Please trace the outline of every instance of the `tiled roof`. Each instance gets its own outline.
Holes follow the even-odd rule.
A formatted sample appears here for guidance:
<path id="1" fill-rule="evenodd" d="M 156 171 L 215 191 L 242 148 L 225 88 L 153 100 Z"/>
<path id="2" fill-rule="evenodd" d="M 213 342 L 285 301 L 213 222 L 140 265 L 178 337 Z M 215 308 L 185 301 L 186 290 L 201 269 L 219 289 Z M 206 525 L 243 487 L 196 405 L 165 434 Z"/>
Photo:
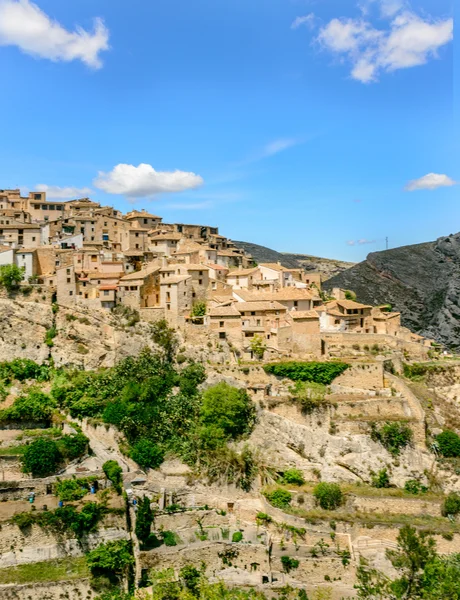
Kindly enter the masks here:
<path id="1" fill-rule="evenodd" d="M 231 269 L 227 275 L 227 278 L 231 277 L 242 276 L 246 276 L 254 273 L 258 270 L 257 267 L 253 267 L 255 268 L 244 269 L 232 270 Z"/>
<path id="2" fill-rule="evenodd" d="M 277 302 L 269 301 L 262 301 L 260 302 L 240 302 L 236 303 L 236 307 L 239 312 L 264 311 L 271 311 L 276 310 L 285 312 L 287 310 L 285 306 Z"/>
<path id="3" fill-rule="evenodd" d="M 336 304 L 345 308 L 346 309 L 357 309 L 372 308 L 372 305 L 366 305 L 350 300 L 335 300 Z"/>
<path id="4" fill-rule="evenodd" d="M 209 312 L 209 316 L 214 317 L 239 317 L 241 316 L 239 312 L 234 305 L 229 306 L 224 306 L 212 308 Z"/>
<path id="5" fill-rule="evenodd" d="M 319 296 L 311 291 L 305 288 L 286 287 L 274 292 L 262 292 L 256 293 L 244 290 L 238 290 L 237 294 L 248 302 L 259 301 L 306 300 L 319 299 Z"/>
<path id="6" fill-rule="evenodd" d="M 314 310 L 311 310 L 307 311 L 291 311 L 289 314 L 292 318 L 296 320 L 307 319 L 319 319 L 319 317 L 318 313 Z"/>
<path id="7" fill-rule="evenodd" d="M 187 275 L 185 275 L 181 276 L 171 277 L 161 281 L 160 285 L 172 284 L 176 284 L 182 282 L 191 278 L 191 277 Z"/>
<path id="8" fill-rule="evenodd" d="M 141 270 L 136 272 L 131 273 L 123 276 L 120 280 L 121 282 L 139 279 L 142 279 L 151 274 L 160 271 L 160 266 L 156 265 Z"/>

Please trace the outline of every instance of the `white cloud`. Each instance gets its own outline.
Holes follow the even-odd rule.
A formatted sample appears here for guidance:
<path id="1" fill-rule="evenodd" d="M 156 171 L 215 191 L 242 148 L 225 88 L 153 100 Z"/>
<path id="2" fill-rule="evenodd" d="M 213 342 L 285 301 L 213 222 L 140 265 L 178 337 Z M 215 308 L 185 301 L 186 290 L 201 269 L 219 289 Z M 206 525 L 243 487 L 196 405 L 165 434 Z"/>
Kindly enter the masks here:
<path id="1" fill-rule="evenodd" d="M 379 29 L 363 17 L 357 18 L 334 18 L 320 29 L 317 40 L 324 49 L 331 52 L 345 62 L 349 62 L 351 66 L 351 77 L 363 83 L 376 82 L 381 72 L 389 72 L 425 64 L 431 58 L 436 58 L 438 50 L 453 39 L 453 18 L 439 19 L 423 18 L 404 8 L 405 3 L 397 1 L 392 2 L 380 0 L 382 16 L 392 19 L 386 28 Z"/>
<path id="2" fill-rule="evenodd" d="M 86 187 L 80 188 L 75 187 L 71 187 L 49 186 L 45 184 L 38 184 L 35 189 L 38 191 L 46 192 L 47 198 L 58 199 L 72 199 L 86 197 L 90 196 L 93 193 L 91 189 Z"/>
<path id="3" fill-rule="evenodd" d="M 347 241 L 347 245 L 350 246 L 364 245 L 371 244 L 375 244 L 376 242 L 376 240 L 368 240 L 363 238 L 363 239 Z"/>
<path id="4" fill-rule="evenodd" d="M 300 143 L 300 141 L 294 138 L 288 138 L 284 139 L 279 139 L 269 143 L 262 149 L 262 157 L 269 157 L 284 151 Z"/>
<path id="5" fill-rule="evenodd" d="M 304 25 L 308 26 L 309 27 L 313 27 L 315 19 L 315 17 L 314 13 L 310 13 L 310 14 L 303 16 L 299 16 L 293 21 L 291 25 L 291 29 L 296 29 Z"/>
<path id="6" fill-rule="evenodd" d="M 458 183 L 452 179 L 448 175 L 443 174 L 430 173 L 420 178 L 410 181 L 405 187 L 405 191 L 432 190 L 437 189 L 441 187 L 448 187 L 453 186 Z"/>
<path id="7" fill-rule="evenodd" d="M 99 53 L 109 48 L 108 42 L 109 34 L 102 20 L 97 17 L 94 21 L 94 31 L 90 32 L 78 26 L 73 31 L 69 31 L 46 15 L 38 6 L 29 0 L 0 0 L 0 45 L 7 46 L 16 46 L 26 53 L 37 57 L 49 59 L 55 61 L 65 61 L 80 60 L 92 68 L 100 68 L 102 63 L 99 57 Z"/>
<path id="8" fill-rule="evenodd" d="M 172 172 L 162 172 L 156 171 L 150 164 L 140 164 L 137 168 L 133 165 L 123 164 L 118 164 L 109 173 L 99 172 L 98 176 L 94 181 L 94 185 L 98 188 L 108 193 L 125 195 L 132 198 L 150 197 L 162 193 L 178 192 L 199 187 L 204 183 L 202 177 L 191 172 L 176 171 Z"/>

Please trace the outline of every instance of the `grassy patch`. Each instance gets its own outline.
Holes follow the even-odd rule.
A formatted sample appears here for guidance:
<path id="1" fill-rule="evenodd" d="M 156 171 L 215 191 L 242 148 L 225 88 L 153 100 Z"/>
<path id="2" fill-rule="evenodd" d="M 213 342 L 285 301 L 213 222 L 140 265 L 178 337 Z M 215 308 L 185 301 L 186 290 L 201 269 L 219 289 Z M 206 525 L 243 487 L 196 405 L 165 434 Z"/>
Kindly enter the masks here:
<path id="1" fill-rule="evenodd" d="M 0 584 L 23 584 L 37 582 L 41 582 L 69 580 L 74 580 L 89 577 L 89 571 L 87 567 L 85 558 L 83 557 L 24 564 L 14 567 L 4 568 L 0 569 Z"/>
<path id="2" fill-rule="evenodd" d="M 27 446 L 26 444 L 22 444 L 24 445 L 19 445 L 6 447 L 4 448 L 0 446 L 0 456 L 22 456 L 26 450 Z"/>

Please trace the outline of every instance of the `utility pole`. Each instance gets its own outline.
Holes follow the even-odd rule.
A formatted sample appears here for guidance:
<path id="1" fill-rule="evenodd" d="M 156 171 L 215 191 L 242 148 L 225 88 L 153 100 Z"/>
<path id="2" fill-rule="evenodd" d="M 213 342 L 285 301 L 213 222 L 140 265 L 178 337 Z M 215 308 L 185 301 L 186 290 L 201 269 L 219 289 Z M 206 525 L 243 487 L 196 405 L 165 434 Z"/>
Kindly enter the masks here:
<path id="1" fill-rule="evenodd" d="M 385 238 L 386 244 L 386 249 L 387 251 L 389 246 L 388 241 L 388 237 Z"/>

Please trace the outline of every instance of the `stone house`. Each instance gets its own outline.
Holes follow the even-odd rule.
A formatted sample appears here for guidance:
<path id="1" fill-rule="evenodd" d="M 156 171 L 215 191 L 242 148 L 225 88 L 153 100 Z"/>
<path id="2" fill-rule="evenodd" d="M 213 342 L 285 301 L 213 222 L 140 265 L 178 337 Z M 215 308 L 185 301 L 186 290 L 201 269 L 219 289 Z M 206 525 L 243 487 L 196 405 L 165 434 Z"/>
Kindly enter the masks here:
<path id="1" fill-rule="evenodd" d="M 217 252 L 216 261 L 217 264 L 228 268 L 240 268 L 243 262 L 241 254 L 237 254 L 229 250 L 221 250 Z"/>
<path id="2" fill-rule="evenodd" d="M 187 275 L 182 275 L 178 276 L 172 276 L 160 281 L 160 303 L 165 309 L 165 317 L 169 323 L 175 326 L 182 325 L 185 321 L 185 317 L 188 316 L 192 307 L 192 293 L 191 276 Z"/>
<path id="3" fill-rule="evenodd" d="M 261 301 L 259 302 L 239 302 L 234 305 L 236 309 L 241 315 L 241 325 L 244 338 L 251 338 L 255 335 L 259 335 L 266 340 L 270 340 L 279 328 L 281 326 L 287 325 L 286 318 L 287 309 L 281 304 L 273 301 Z"/>
<path id="4" fill-rule="evenodd" d="M 153 265 L 142 270 L 125 275 L 121 277 L 118 283 L 118 302 L 134 309 L 154 307 L 160 305 L 160 265 Z"/>
<path id="5" fill-rule="evenodd" d="M 226 277 L 229 271 L 226 267 L 221 266 L 214 263 L 205 263 L 209 270 L 209 276 L 210 280 L 225 282 L 226 281 Z"/>
<path id="6" fill-rule="evenodd" d="M 149 245 L 149 250 L 159 255 L 170 257 L 177 248 L 179 242 L 182 238 L 181 234 L 172 232 L 158 232 L 154 230 L 149 232 L 149 236 L 150 240 Z"/>
<path id="7" fill-rule="evenodd" d="M 387 307 L 375 307 L 372 309 L 373 327 L 373 333 L 391 335 L 397 336 L 400 332 L 401 328 L 401 314 L 398 312 L 391 312 L 387 310 Z"/>
<path id="8" fill-rule="evenodd" d="M 230 270 L 227 275 L 227 283 L 232 286 L 236 290 L 244 289 L 251 290 L 253 286 L 253 282 L 260 278 L 260 273 L 258 267 L 253 267 L 255 268 Z"/>
<path id="9" fill-rule="evenodd" d="M 219 339 L 228 341 L 238 346 L 241 346 L 242 338 L 241 315 L 233 303 L 226 306 L 219 306 L 208 309 L 207 321 L 210 331 L 216 335 Z"/>
<path id="10" fill-rule="evenodd" d="M 144 229 L 149 230 L 157 228 L 162 221 L 161 217 L 154 215 L 148 212 L 144 209 L 140 210 L 142 211 L 134 210 L 130 212 L 125 215 L 125 219 L 130 222 L 132 227 L 138 229 Z"/>
<path id="11" fill-rule="evenodd" d="M 258 265 L 260 271 L 262 280 L 271 281 L 277 283 L 279 287 L 296 286 L 296 281 L 301 283 L 301 270 L 297 269 L 289 269 L 281 265 L 281 263 L 262 263 Z"/>
<path id="12" fill-rule="evenodd" d="M 350 300 L 334 300 L 316 308 L 320 318 L 320 324 L 321 332 L 343 332 L 366 333 L 373 333 L 373 327 L 372 306 L 363 304 Z"/>
<path id="13" fill-rule="evenodd" d="M 36 248 L 23 248 L 15 250 L 15 264 L 20 268 L 24 268 L 24 277 L 26 281 L 31 277 L 37 274 L 38 270 L 37 253 Z"/>
<path id="14" fill-rule="evenodd" d="M 15 223 L 17 224 L 4 225 L 0 225 L 0 245 L 7 245 L 14 248 L 26 247 L 31 248 L 35 248 L 41 245 L 41 229 L 39 225 L 26 223 Z"/>
<path id="15" fill-rule="evenodd" d="M 284 288 L 278 288 L 273 291 L 259 292 L 254 292 L 243 290 L 235 290 L 232 294 L 237 301 L 251 302 L 258 301 L 275 301 L 285 306 L 288 311 L 308 311 L 321 304 L 321 300 L 315 291 L 305 288 L 288 287 Z"/>

